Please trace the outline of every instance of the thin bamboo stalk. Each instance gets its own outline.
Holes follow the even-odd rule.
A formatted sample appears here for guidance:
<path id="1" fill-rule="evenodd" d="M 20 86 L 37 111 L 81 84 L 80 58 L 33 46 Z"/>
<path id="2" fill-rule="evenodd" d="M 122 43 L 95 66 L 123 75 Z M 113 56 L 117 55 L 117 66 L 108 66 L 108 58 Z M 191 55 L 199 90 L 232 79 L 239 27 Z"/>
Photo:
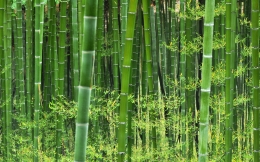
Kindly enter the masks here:
<path id="1" fill-rule="evenodd" d="M 151 33 L 150 22 L 149 9 L 149 5 L 147 0 L 143 0 L 142 2 L 143 10 L 144 28 L 145 45 L 146 59 L 147 72 L 148 82 L 148 93 L 149 95 L 153 95 L 154 93 L 153 79 L 152 66 L 152 61 L 151 44 Z M 155 149 L 157 148 L 156 139 L 156 130 L 154 126 L 152 128 L 152 136 L 153 148 Z M 154 110 L 152 110 L 151 120 L 154 121 L 155 117 Z"/>
<path id="2" fill-rule="evenodd" d="M 259 91 L 259 0 L 251 0 L 251 39 L 252 45 L 251 50 L 252 48 L 252 65 L 253 85 L 253 133 L 253 150 L 254 160 L 255 162 L 259 161 L 259 151 L 260 153 L 259 136 L 260 125 L 259 118 L 260 113 L 259 106 L 260 108 Z"/>
<path id="3" fill-rule="evenodd" d="M 5 129 L 6 127 L 5 134 L 5 141 L 6 139 L 5 146 L 5 155 L 7 155 L 3 158 L 7 161 L 10 161 L 11 157 L 11 142 L 10 135 L 12 130 L 11 126 L 12 122 L 11 123 L 12 118 L 11 114 L 12 108 L 11 87 L 12 89 L 11 82 L 11 78 L 12 74 L 11 69 L 11 33 L 11 13 L 12 15 L 11 6 L 11 1 L 4 1 L 5 12 L 4 17 L 4 23 L 7 25 L 4 25 L 4 54 L 6 71 L 5 72 L 5 114 Z"/>
<path id="4" fill-rule="evenodd" d="M 232 59 L 231 52 L 231 7 L 232 3 L 231 0 L 227 0 L 226 3 L 226 61 L 226 80 L 225 85 L 226 83 L 225 96 L 225 152 L 226 152 L 225 156 L 225 160 L 229 162 L 232 160 L 232 125 L 233 127 L 232 121 L 232 117 L 231 96 L 231 63 Z"/>
<path id="5" fill-rule="evenodd" d="M 126 134 L 126 118 L 127 114 L 129 86 L 130 74 L 131 67 L 132 49 L 134 32 L 134 28 L 136 16 L 137 6 L 137 0 L 132 0 L 129 4 L 129 8 L 127 17 L 127 24 L 129 24 L 127 27 L 126 32 L 125 43 L 123 64 L 122 65 L 122 81 L 121 85 L 120 104 L 119 124 L 118 141 L 118 157 L 117 161 L 119 162 L 123 162 L 125 157 L 126 151 L 125 152 Z"/>
<path id="6" fill-rule="evenodd" d="M 34 123 L 35 121 L 34 130 L 34 162 L 38 162 L 39 158 L 38 150 L 39 142 L 39 124 L 41 99 L 41 76 L 42 48 L 42 41 L 43 29 L 43 25 L 41 25 L 41 23 L 43 24 L 43 18 L 44 14 L 43 5 L 41 0 L 35 0 L 35 47 L 35 68 L 34 66 L 35 71 L 34 78 L 35 76 L 34 92 L 35 96 L 34 103 Z"/>
<path id="7" fill-rule="evenodd" d="M 78 28 L 79 30 L 78 17 L 78 10 L 77 1 L 71 1 L 70 0 L 72 8 L 71 6 L 72 12 L 71 10 L 72 16 L 72 34 L 73 40 L 72 44 L 73 60 L 73 84 L 74 88 L 73 95 L 74 100 L 77 101 L 78 97 L 78 93 L 79 77 L 79 35 Z"/>
<path id="8" fill-rule="evenodd" d="M 58 80 L 59 78 L 58 84 L 59 88 L 58 89 L 58 95 L 62 96 L 65 95 L 65 71 L 65 60 L 66 56 L 65 52 L 66 36 L 66 14 L 67 2 L 66 0 L 62 0 L 61 2 L 60 0 L 60 22 L 59 41 L 58 62 L 58 68 L 59 66 L 58 75 Z M 62 126 L 63 122 L 61 114 L 57 114 L 56 129 L 56 161 L 58 161 L 60 160 L 61 152 L 61 146 L 62 130 Z"/>

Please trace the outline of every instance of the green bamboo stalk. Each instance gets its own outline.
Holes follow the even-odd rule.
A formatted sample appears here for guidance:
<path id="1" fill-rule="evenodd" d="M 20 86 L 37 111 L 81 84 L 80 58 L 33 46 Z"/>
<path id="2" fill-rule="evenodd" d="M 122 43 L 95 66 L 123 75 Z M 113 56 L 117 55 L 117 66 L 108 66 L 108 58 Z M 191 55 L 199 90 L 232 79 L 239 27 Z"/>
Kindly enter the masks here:
<path id="1" fill-rule="evenodd" d="M 143 35 L 140 40 L 141 40 L 141 54 L 142 54 L 141 58 L 142 74 L 142 80 L 141 91 L 141 95 L 143 98 L 143 100 L 141 104 L 143 104 L 147 102 L 147 88 L 148 90 L 147 81 L 148 80 L 147 73 L 147 67 L 145 62 L 146 60 L 146 56 L 144 39 Z M 143 147 L 146 149 L 146 143 L 147 145 L 146 138 L 146 128 L 143 128 L 141 134 L 141 138 Z M 142 109 L 143 118 L 141 119 L 144 121 L 146 120 L 146 116 L 147 108 L 146 106 L 143 106 Z M 143 34 L 143 28 L 141 28 L 142 32 Z"/>
<path id="2" fill-rule="evenodd" d="M 51 54 L 50 49 L 50 41 L 48 41 L 45 39 L 43 39 L 42 46 L 43 44 L 42 56 L 43 54 L 42 65 L 42 70 L 43 76 L 50 76 L 50 66 L 51 62 L 50 55 Z M 43 77 L 42 82 L 42 86 L 41 84 L 42 90 L 42 112 L 46 113 L 49 112 L 50 93 L 50 77 Z M 42 151 L 46 151 L 47 150 L 46 147 L 48 145 L 46 141 L 46 129 L 43 129 L 41 132 L 42 135 L 41 142 L 42 143 L 41 148 Z M 51 9 L 49 9 L 47 14 L 48 18 L 48 30 L 43 30 L 46 31 L 43 35 L 47 35 L 45 37 L 46 39 L 48 33 L 49 37 L 51 34 L 50 30 L 52 29 L 50 27 L 52 22 L 50 19 L 50 13 Z M 50 3 L 48 3 L 48 8 L 50 8 Z"/>
<path id="3" fill-rule="evenodd" d="M 79 49 L 79 60 L 81 59 L 82 49 L 82 43 L 83 39 L 82 41 L 83 35 L 83 20 L 82 18 L 84 14 L 84 10 L 82 10 L 82 0 L 77 0 L 78 14 L 77 19 L 78 17 L 78 30 L 79 32 L 78 37 L 79 41 L 78 39 L 79 43 L 78 41 Z M 79 68 L 80 66 L 80 60 L 79 62 Z M 80 70 L 80 68 L 78 69 Z M 80 71 L 78 72 L 80 73 Z"/>
<path id="4" fill-rule="evenodd" d="M 136 16 L 137 6 L 137 0 L 132 0 L 129 4 L 129 8 L 127 17 L 127 24 L 129 24 L 127 27 L 126 32 L 125 43 L 124 54 L 123 52 L 124 58 L 122 66 L 122 80 L 121 84 L 120 105 L 119 123 L 118 142 L 118 157 L 117 161 L 119 162 L 123 162 L 126 152 L 125 153 L 126 133 L 126 118 L 128 106 L 128 101 L 129 85 L 131 65 L 132 51 L 133 40 L 134 32 L 134 28 Z"/>
<path id="5" fill-rule="evenodd" d="M 22 118 L 25 118 L 26 114 L 25 113 L 25 98 L 24 81 L 24 69 L 23 65 L 24 61 L 23 55 L 23 45 L 22 22 L 22 9 L 21 0 L 17 0 L 16 2 L 17 6 L 17 35 L 18 47 L 17 45 L 18 51 L 18 64 L 19 70 L 17 69 L 19 72 L 19 99 L 20 103 L 21 113 Z M 23 133 L 25 133 L 24 131 Z"/>
<path id="6" fill-rule="evenodd" d="M 152 65 L 152 61 L 151 44 L 151 35 L 150 24 L 149 9 L 149 5 L 150 5 L 147 0 L 143 0 L 142 2 L 143 10 L 144 28 L 145 45 L 146 59 L 147 72 L 148 82 L 148 93 L 149 95 L 153 95 L 154 93 L 153 80 Z M 153 148 L 155 149 L 157 148 L 156 139 L 156 130 L 154 126 L 152 128 L 152 136 Z M 154 115 L 152 115 L 151 120 L 154 120 Z"/>
<path id="7" fill-rule="evenodd" d="M 13 76 L 14 81 L 14 85 L 13 87 L 15 92 L 16 92 L 14 96 L 15 99 L 19 100 L 19 67 L 18 54 L 17 56 L 18 50 L 18 39 L 14 39 L 13 42 L 14 48 L 12 50 L 12 62 L 15 62 L 11 64 L 12 69 L 15 69 L 14 74 L 14 78 Z M 17 36 L 17 26 L 16 15 L 14 14 L 12 14 L 11 19 L 11 24 L 12 32 L 14 36 Z"/>
<path id="8" fill-rule="evenodd" d="M 50 39 L 51 45 L 51 65 L 51 86 L 52 94 L 51 98 L 53 99 L 57 98 L 59 90 L 59 85 L 58 66 L 58 61 L 57 42 L 56 38 L 57 32 L 56 34 L 57 28 L 56 23 L 57 19 L 56 8 L 56 2 L 54 1 L 50 1 L 51 5 L 50 11 L 50 15 L 52 20 L 51 35 Z"/>
<path id="9" fill-rule="evenodd" d="M 170 27 L 170 35 L 169 42 L 170 42 L 174 39 L 176 39 L 176 34 L 177 36 L 176 29 L 177 23 L 176 16 L 175 12 L 176 0 L 171 0 L 169 6 L 172 9 L 170 10 L 169 8 L 170 13 L 168 14 L 171 14 L 170 17 L 171 20 L 169 25 Z M 173 81 L 176 79 L 176 72 L 175 74 L 177 60 L 177 51 L 171 51 L 169 52 L 170 56 L 170 66 L 168 70 L 169 70 L 169 78 L 172 82 Z M 166 133 L 169 143 L 170 146 L 174 146 L 176 137 L 176 131 L 172 126 L 171 124 L 170 124 L 166 131 Z M 175 95 L 175 90 L 174 86 L 169 86 L 169 94 L 168 92 L 169 99 Z M 179 111 L 173 112 L 173 109 L 169 109 L 169 111 L 164 115 L 166 115 L 166 119 L 174 113 L 178 116 L 176 113 Z M 174 12 L 172 11 L 173 9 L 174 11 Z M 175 124 L 174 122 L 173 124 Z"/>
<path id="10" fill-rule="evenodd" d="M 104 72 L 103 70 L 104 66 L 104 61 L 102 56 L 102 52 L 104 52 L 103 48 L 102 47 L 104 44 L 104 36 L 103 38 L 104 32 L 104 0 L 99 0 L 98 3 L 97 22 L 97 37 L 96 41 L 97 47 L 96 52 L 96 56 L 94 72 L 95 76 L 94 75 L 95 81 L 95 83 L 94 83 L 97 88 L 104 88 L 105 77 L 103 76 Z M 99 123 L 101 123 L 103 122 L 98 120 L 101 118 L 97 117 L 93 119 L 93 126 L 94 132 L 92 133 L 98 133 L 98 130 L 101 129 L 99 125 Z M 98 98 L 101 96 L 102 96 L 103 90 L 101 89 L 94 89 L 95 97 Z M 96 107 L 101 107 L 101 104 L 97 102 Z"/>
<path id="11" fill-rule="evenodd" d="M 175 66 L 177 56 L 176 58 L 176 56 L 177 52 L 175 51 L 171 51 L 171 68 L 170 72 L 171 72 L 169 77 L 173 80 L 174 80 L 176 75 L 175 72 L 176 67 Z M 175 12 L 171 12 L 171 39 L 176 39 L 176 17 Z M 177 0 L 171 0 L 171 6 L 174 11 L 175 11 L 176 1 Z M 174 90 L 175 89 L 171 88 L 169 90 L 169 95 L 174 94 Z"/>
<path id="12" fill-rule="evenodd" d="M 31 104 L 32 94 L 31 96 L 32 88 L 32 74 L 31 76 L 32 70 L 32 51 L 33 53 L 32 44 L 32 2 L 31 0 L 27 0 L 26 3 L 26 102 L 27 120 L 28 122 L 32 121 L 32 108 Z M 29 139 L 33 139 L 32 129 L 30 127 L 28 130 L 28 136 L 32 138 Z"/>
<path id="13" fill-rule="evenodd" d="M 142 18 L 141 8 L 140 10 L 141 4 L 139 0 L 137 11 L 136 26 L 135 32 L 136 42 L 135 54 L 133 51 L 134 56 L 133 59 L 136 60 L 133 64 L 133 67 L 135 67 L 135 63 L 137 64 L 136 67 L 136 69 L 133 69 L 133 83 L 135 87 L 134 94 L 136 99 L 137 100 L 135 101 L 140 103 L 140 98 L 137 97 L 142 95 L 141 83 L 142 82 L 141 77 L 140 71 L 141 59 L 141 44 L 142 33 L 141 35 L 142 27 L 142 22 L 141 16 Z M 141 135 L 145 135 L 145 133 L 144 129 L 139 129 L 139 128 L 134 126 L 134 136 L 133 143 L 136 144 L 139 142 L 139 139 L 136 137 L 140 135 L 141 138 L 140 139 L 141 146 L 144 146 L 145 144 L 144 140 L 142 140 L 146 138 Z M 138 117 L 138 114 L 142 114 L 142 108 L 140 108 L 140 104 L 134 104 L 134 108 L 132 108 L 136 111 L 134 111 L 137 115 Z M 143 119 L 140 117 L 139 115 L 139 119 Z M 137 59 L 134 58 L 137 57 Z M 137 72 L 134 72 L 135 71 Z"/>
<path id="14" fill-rule="evenodd" d="M 103 30 L 104 22 L 103 24 L 104 18 L 104 2 L 103 0 L 98 3 L 98 7 L 97 30 L 97 53 L 96 51 L 97 59 L 97 68 L 95 68 L 95 72 L 97 76 L 94 78 L 96 78 L 96 82 L 95 85 L 101 87 L 102 83 L 102 56 L 101 58 L 102 52 L 102 46 L 104 41 L 103 36 Z M 98 91 L 97 95 L 99 95 L 99 92 L 101 91 Z"/>
<path id="15" fill-rule="evenodd" d="M 88 114 L 89 109 L 91 93 L 94 63 L 95 49 L 96 28 L 97 24 L 97 9 L 98 5 L 97 1 L 89 1 L 85 0 L 84 23 L 84 27 L 83 44 L 81 61 L 80 68 L 80 80 L 79 84 L 78 105 L 78 110 L 76 124 L 75 146 L 75 150 L 74 161 L 86 161 L 86 150 L 87 140 L 88 128 L 89 112 Z"/>
<path id="16" fill-rule="evenodd" d="M 254 160 L 255 162 L 259 161 L 259 154 L 260 150 L 259 139 L 259 134 L 260 126 L 259 117 L 260 113 L 259 109 L 260 105 L 259 96 L 259 1 L 257 0 L 251 0 L 251 41 L 252 45 L 251 50 L 252 48 L 252 65 L 253 85 L 253 112 L 253 150 Z"/>
<path id="17" fill-rule="evenodd" d="M 218 132 L 216 132 L 218 116 L 220 115 L 216 110 L 218 109 L 213 108 L 212 111 L 213 116 L 212 121 L 212 126 L 211 128 L 212 132 L 212 136 L 216 136 Z M 220 34 L 220 16 L 215 16 L 214 23 L 214 35 L 216 35 Z M 217 50 L 213 50 L 213 64 L 212 62 L 213 67 L 215 67 L 220 63 L 219 59 L 220 51 L 218 48 Z M 215 96 L 219 96 L 220 89 L 218 88 L 221 86 L 217 85 L 212 85 L 212 95 Z M 217 138 L 213 138 L 212 145 L 212 150 L 215 151 L 216 151 L 216 146 Z M 220 0 L 215 0 L 215 6 L 219 5 L 220 4 Z M 219 101 L 220 103 L 220 100 Z"/>
<path id="18" fill-rule="evenodd" d="M 226 83 L 225 96 L 225 152 L 226 152 L 225 156 L 225 160 L 229 162 L 232 160 L 232 128 L 233 126 L 232 121 L 233 115 L 232 117 L 231 96 L 231 60 L 231 42 L 231 7 L 232 3 L 231 0 L 227 0 L 226 3 L 226 80 L 225 85 Z"/>
<path id="19" fill-rule="evenodd" d="M 1 146 L 3 153 L 3 160 L 7 160 L 5 158 L 5 149 L 3 149 L 6 145 L 6 125 L 6 114 L 5 110 L 6 110 L 4 105 L 5 99 L 5 73 L 1 73 L 1 81 L 0 79 L 1 85 L 1 90 L 0 94 L 1 98 L 1 110 L 2 118 L 1 116 L 2 126 L 2 135 Z M 4 48 L 4 28 L 5 10 L 5 1 L 0 1 L 0 56 L 2 57 L 0 61 L 1 61 L 1 69 L 4 69 L 5 64 L 4 55 L 5 57 Z"/>
<path id="20" fill-rule="evenodd" d="M 112 51 L 113 57 L 113 71 L 114 85 L 114 89 L 116 92 L 116 94 L 115 95 L 119 93 L 119 55 L 120 51 L 119 44 L 119 34 L 118 17 L 118 0 L 113 0 L 112 4 L 113 12 L 113 53 Z"/>
<path id="21" fill-rule="evenodd" d="M 50 18 L 52 22 L 51 25 L 51 35 L 49 39 L 50 39 L 50 43 L 51 45 L 50 49 L 51 61 L 51 90 L 52 98 L 57 96 L 57 89 L 58 85 L 55 83 L 58 81 L 57 78 L 58 71 L 57 67 L 58 67 L 57 55 L 57 51 L 56 34 L 56 3 L 53 1 L 49 1 L 51 7 L 50 10 Z"/>
<path id="22" fill-rule="evenodd" d="M 171 12 L 172 11 L 168 8 L 170 8 L 172 3 L 171 4 L 170 0 L 167 0 L 166 3 L 164 14 L 165 20 L 164 18 L 165 25 L 165 29 L 166 43 L 169 44 L 170 44 L 172 38 L 171 37 L 171 31 L 172 33 L 171 24 L 171 20 L 172 22 L 171 15 L 172 17 Z M 171 71 L 171 56 L 172 54 L 170 49 L 168 48 L 166 48 L 166 73 L 165 73 L 168 78 L 170 77 Z M 166 84 L 166 92 L 167 96 L 169 96 L 170 86 L 170 84 Z"/>
<path id="23" fill-rule="evenodd" d="M 12 72 L 11 71 L 11 33 L 11 16 L 12 12 L 11 7 L 12 4 L 11 1 L 5 1 L 4 4 L 5 10 L 4 19 L 4 23 L 7 25 L 4 25 L 4 48 L 5 68 L 6 68 L 5 75 L 5 122 L 6 126 L 4 127 L 6 128 L 5 135 L 6 140 L 5 151 L 5 155 L 7 155 L 3 158 L 7 161 L 10 161 L 11 159 L 11 142 L 10 135 L 12 131 L 11 124 L 12 117 L 11 115 L 12 107 L 11 88 L 12 88 L 11 83 Z"/>
<path id="24" fill-rule="evenodd" d="M 113 17 L 113 49 L 112 54 L 113 60 L 112 58 L 113 80 L 115 93 L 114 95 L 116 98 L 119 94 L 119 81 L 120 83 L 119 76 L 119 61 L 120 47 L 119 32 L 118 15 L 118 0 L 114 0 L 112 1 Z M 115 114 L 118 115 L 119 113 L 119 107 L 117 106 L 115 110 Z M 117 137 L 118 131 L 118 127 L 116 125 L 116 139 Z"/>
<path id="25" fill-rule="evenodd" d="M 180 91 L 180 96 L 182 100 L 181 105 L 181 124 L 182 122 L 181 130 L 182 156 L 185 157 L 186 155 L 187 148 L 186 147 L 186 125 L 185 126 L 186 120 L 186 101 L 185 103 L 186 96 L 185 83 L 187 79 L 186 78 L 186 54 L 183 49 L 185 46 L 185 16 L 184 18 L 185 12 L 185 6 L 186 0 L 180 0 L 180 41 L 180 63 L 179 75 L 180 73 L 179 80 L 181 86 Z"/>
<path id="26" fill-rule="evenodd" d="M 78 93 L 79 77 L 79 35 L 78 28 L 79 30 L 78 17 L 78 10 L 77 1 L 71 1 L 70 0 L 72 8 L 71 6 L 72 12 L 71 10 L 72 16 L 72 35 L 73 39 L 72 44 L 73 62 L 73 89 L 74 89 L 73 93 L 73 97 L 74 101 L 77 101 L 78 97 Z"/>
<path id="27" fill-rule="evenodd" d="M 131 69 L 129 85 L 129 94 L 133 95 L 134 96 L 134 100 L 137 100 L 137 95 L 135 92 L 137 86 L 138 88 L 137 82 L 138 66 L 138 50 L 137 46 L 138 46 L 137 42 L 139 41 L 139 35 L 137 35 L 139 29 L 138 24 L 139 26 L 138 21 L 136 21 L 135 36 L 134 35 L 133 46 L 133 56 L 131 62 Z M 128 103 L 128 120 L 127 131 L 128 135 L 127 152 L 128 156 L 126 157 L 128 158 L 127 161 L 130 162 L 132 161 L 132 148 L 134 144 L 134 138 L 132 117 L 134 116 L 135 112 L 135 104 L 131 103 L 133 102 L 129 100 Z M 139 18 L 141 18 L 137 16 L 137 20 Z M 136 11 L 139 12 L 141 11 Z"/>
<path id="28" fill-rule="evenodd" d="M 193 139 L 194 135 L 192 127 L 193 127 L 192 123 L 193 123 L 192 119 L 194 112 L 194 108 L 195 101 L 193 97 L 192 97 L 195 93 L 194 89 L 186 89 L 186 93 L 185 100 L 187 102 L 186 107 L 187 105 L 186 110 L 189 115 L 187 115 L 187 119 L 189 129 L 188 130 L 188 140 L 189 138 L 187 150 L 188 155 L 188 159 L 191 159 L 191 157 L 193 153 Z M 194 64 L 194 55 L 196 54 L 191 53 L 186 56 L 186 78 L 187 84 L 190 84 L 191 82 L 195 77 L 192 72 L 195 67 Z M 187 43 L 191 43 L 192 41 L 192 20 L 189 18 L 187 18 L 186 21 L 186 26 L 185 32 Z M 191 0 L 189 0 L 187 1 L 187 5 L 190 9 L 192 7 L 191 4 Z M 190 118 L 188 117 L 191 116 Z"/>
<path id="29" fill-rule="evenodd" d="M 133 104 L 131 100 L 128 100 L 127 118 L 127 161 L 130 162 L 132 161 L 132 154 L 133 138 L 132 120 L 133 114 Z M 131 66 L 129 84 L 129 89 L 128 94 L 133 95 L 134 88 L 133 79 L 133 69 L 134 59 L 135 58 L 131 59 L 131 63 L 129 63 L 133 66 Z M 135 50 L 135 46 L 136 46 L 135 42 L 136 40 L 134 37 L 133 43 L 133 54 L 137 54 L 134 52 Z M 135 57 L 134 55 L 133 57 Z"/>
<path id="30" fill-rule="evenodd" d="M 224 14 L 221 14 L 220 17 L 220 35 L 224 35 L 225 33 L 225 18 Z M 220 54 L 219 58 L 221 64 L 222 62 L 224 65 L 225 61 L 225 48 L 221 48 L 220 50 Z M 225 87 L 225 82 L 222 82 L 220 86 L 220 90 L 221 98 L 224 98 L 225 96 L 225 92 L 224 85 Z M 224 121 L 220 121 L 220 131 L 224 133 Z M 224 0 L 221 0 L 221 3 L 225 3 Z M 223 114 L 222 116 L 219 117 L 222 118 L 223 118 Z"/>
<path id="31" fill-rule="evenodd" d="M 34 101 L 34 123 L 35 121 L 34 130 L 34 162 L 38 162 L 39 158 L 38 152 L 39 140 L 39 124 L 41 99 L 41 72 L 42 52 L 42 44 L 43 26 L 40 24 L 43 23 L 43 17 L 44 13 L 42 1 L 40 0 L 35 0 L 35 68 L 34 66 L 35 71 L 34 78 L 35 76 L 34 92 L 35 96 Z"/>
<path id="32" fill-rule="evenodd" d="M 231 60 L 230 64 L 231 70 L 231 75 L 230 88 L 231 86 L 230 93 L 230 102 L 231 112 L 230 117 L 231 115 L 231 120 L 232 128 L 233 126 L 232 132 L 236 132 L 237 131 L 236 126 L 237 126 L 235 121 L 234 123 L 234 119 L 236 121 L 237 118 L 236 113 L 236 108 L 234 105 L 234 98 L 236 98 L 236 82 L 234 74 L 234 72 L 237 69 L 235 64 L 237 63 L 237 53 L 235 41 L 236 37 L 236 30 L 237 22 L 236 24 L 237 18 L 237 13 L 236 15 L 237 5 L 237 1 L 235 0 L 231 0 L 231 39 Z M 237 148 L 237 137 L 231 146 L 233 151 L 235 151 Z M 232 155 L 231 156 L 231 162 L 232 160 Z M 230 153 L 232 154 L 232 152 Z"/>
<path id="33" fill-rule="evenodd" d="M 163 24 L 161 19 L 162 15 L 161 11 L 160 0 L 156 0 L 156 20 L 157 36 L 158 40 L 157 38 L 157 43 L 159 47 L 156 48 L 158 48 L 158 52 L 157 50 L 159 56 L 157 57 L 159 57 L 158 62 L 160 59 L 161 63 L 159 63 L 159 67 L 163 67 L 160 69 L 165 69 L 164 58 L 163 52 L 164 47 L 161 45 L 164 40 L 163 39 L 162 35 L 163 29 L 162 31 L 163 27 Z M 165 81 L 165 79 L 162 80 Z M 164 79 L 164 76 L 163 77 Z M 164 83 L 163 84 L 164 86 Z"/>
<path id="34" fill-rule="evenodd" d="M 65 74 L 65 63 L 66 53 L 65 49 L 66 39 L 66 14 L 67 2 L 66 0 L 62 0 L 61 2 L 60 0 L 60 22 L 59 41 L 58 60 L 58 68 L 59 66 L 58 75 L 58 80 L 59 78 L 58 84 L 59 88 L 58 89 L 58 95 L 62 96 L 65 95 L 65 83 L 64 85 L 65 79 L 64 80 Z M 55 157 L 57 162 L 58 161 L 60 160 L 61 152 L 62 124 L 63 122 L 61 114 L 57 114 L 56 131 L 56 155 Z"/>
<path id="35" fill-rule="evenodd" d="M 148 87 L 147 84 L 147 67 L 145 63 L 145 59 L 146 57 L 144 41 L 143 32 L 143 28 L 141 27 L 139 28 L 140 38 L 140 52 L 141 56 L 140 60 L 141 64 L 140 65 L 142 70 L 141 77 L 141 95 L 143 99 L 141 103 L 141 105 L 146 102 L 147 88 Z M 138 8 L 137 8 L 139 12 L 137 14 L 138 18 L 137 21 L 138 25 L 142 26 L 142 18 L 141 20 L 142 15 L 141 2 L 140 0 L 138 3 Z M 146 143 L 147 145 L 146 138 L 146 128 L 142 128 L 141 131 L 141 137 L 142 145 L 146 150 Z M 141 120 L 145 121 L 146 120 L 145 116 L 147 107 L 143 106 L 141 112 L 142 116 Z"/>
<path id="36" fill-rule="evenodd" d="M 43 40 L 43 52 L 43 70 L 44 76 L 51 76 L 51 40 L 50 42 L 52 27 L 52 17 L 51 13 L 53 9 L 50 9 L 55 6 L 52 6 L 51 8 L 51 1 L 48 1 L 47 7 L 48 7 L 47 15 L 48 19 L 48 31 L 46 31 L 46 33 L 45 39 L 46 37 L 48 38 L 48 42 L 46 39 Z M 49 111 L 49 104 L 51 97 L 51 77 L 43 77 L 43 111 Z"/>
<path id="37" fill-rule="evenodd" d="M 81 0 L 81 6 L 80 6 L 82 8 L 82 13 L 81 16 L 83 16 L 81 17 L 81 20 L 84 20 L 85 6 L 86 6 L 86 3 L 85 0 Z M 83 35 L 84 33 L 83 33 L 83 27 L 82 27 L 82 39 L 83 39 Z M 84 24 L 81 24 L 84 25 Z M 85 23 L 83 22 L 83 23 Z"/>
<path id="38" fill-rule="evenodd" d="M 49 1 L 47 5 L 48 9 L 48 14 L 47 12 L 48 20 L 48 30 L 46 35 L 48 35 L 48 40 L 47 42 L 45 38 L 43 44 L 44 45 L 45 45 L 43 49 L 44 49 L 43 55 L 43 70 L 44 76 L 51 76 L 52 71 L 51 68 L 52 61 L 51 58 L 51 36 L 52 32 L 51 32 L 53 27 L 52 24 L 53 23 L 52 19 L 52 15 L 53 9 L 50 9 L 54 7 L 55 6 L 51 6 L 51 1 Z M 51 97 L 51 77 L 43 77 L 43 111 L 47 112 L 48 110 L 49 112 L 49 104 Z M 45 145 L 47 144 L 42 144 Z"/>
<path id="39" fill-rule="evenodd" d="M 108 0 L 109 5 L 108 6 L 108 10 L 107 14 L 108 13 L 107 19 L 106 23 L 107 21 L 107 27 L 106 25 L 107 30 L 108 31 L 103 33 L 106 35 L 108 36 L 105 38 L 109 38 L 109 35 L 113 33 L 113 27 L 112 29 L 113 25 L 112 26 L 113 22 L 113 9 L 112 5 L 113 7 L 112 3 L 113 3 L 112 1 L 114 0 Z M 109 44 L 109 41 L 106 41 L 107 44 Z M 103 4 L 102 6 L 104 6 Z"/>
<path id="40" fill-rule="evenodd" d="M 152 61 L 153 59 L 152 64 L 153 71 L 152 69 L 153 77 L 153 82 L 154 94 L 158 94 L 158 58 L 157 47 L 158 49 L 157 43 L 159 42 L 157 42 L 156 27 L 155 19 L 154 6 L 151 6 L 150 8 L 150 12 L 151 34 L 152 41 L 151 42 Z M 155 95 L 156 98 L 154 99 L 156 100 L 159 98 L 157 97 L 159 96 Z"/>
<path id="41" fill-rule="evenodd" d="M 210 95 L 211 77 L 212 54 L 213 38 L 214 15 L 215 2 L 214 0 L 206 0 L 205 5 L 205 11 L 204 26 L 203 47 L 203 52 L 202 73 L 201 94 L 200 119 L 199 136 L 199 162 L 204 162 L 208 161 L 208 138 L 209 116 L 209 99 Z"/>
<path id="42" fill-rule="evenodd" d="M 162 83 L 161 83 L 166 92 L 165 93 L 169 92 L 166 89 L 167 86 L 166 81 L 167 69 L 166 64 L 167 66 L 167 60 L 166 55 L 167 57 L 167 51 L 165 46 L 161 46 L 161 51 L 160 55 L 161 59 L 161 69 L 160 71 L 162 79 Z M 158 27 L 158 32 L 161 36 L 162 37 L 158 36 L 159 40 L 159 44 L 162 44 L 162 42 L 166 42 L 167 41 L 166 38 L 166 32 L 165 27 L 166 29 L 166 23 L 167 21 L 165 19 L 165 12 L 163 10 L 163 3 L 162 0 L 159 4 L 159 8 L 161 16 L 160 17 L 160 27 L 161 25 L 160 30 Z M 166 95 L 168 95 L 167 93 Z"/>
<path id="43" fill-rule="evenodd" d="M 125 40 L 126 36 L 124 35 L 126 35 L 127 23 L 127 14 L 128 4 L 128 0 L 121 0 L 120 2 L 120 6 L 121 10 L 120 8 L 121 20 L 121 50 L 120 50 L 121 52 L 119 58 L 120 56 L 121 61 L 119 61 L 120 70 L 122 69 L 122 65 L 124 57 Z"/>

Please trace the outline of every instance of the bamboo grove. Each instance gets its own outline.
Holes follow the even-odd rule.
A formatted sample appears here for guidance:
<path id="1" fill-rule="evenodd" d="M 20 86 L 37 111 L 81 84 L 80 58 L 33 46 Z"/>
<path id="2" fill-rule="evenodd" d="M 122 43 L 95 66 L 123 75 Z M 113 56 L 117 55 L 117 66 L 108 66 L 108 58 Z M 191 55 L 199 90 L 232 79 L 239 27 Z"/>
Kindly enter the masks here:
<path id="1" fill-rule="evenodd" d="M 0 7 L 0 141 L 0 161 L 8 162 L 15 161 L 115 161 L 121 162 L 126 161 L 227 161 L 260 161 L 260 139 L 259 60 L 259 0 L 117 0 L 0 0 Z"/>

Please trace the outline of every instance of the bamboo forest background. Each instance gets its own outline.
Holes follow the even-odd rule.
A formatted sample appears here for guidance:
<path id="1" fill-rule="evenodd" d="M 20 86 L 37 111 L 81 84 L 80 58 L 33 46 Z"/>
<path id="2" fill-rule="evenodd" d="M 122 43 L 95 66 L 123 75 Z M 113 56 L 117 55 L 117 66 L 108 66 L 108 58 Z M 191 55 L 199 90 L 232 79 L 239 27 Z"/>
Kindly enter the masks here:
<path id="1" fill-rule="evenodd" d="M 177 0 L 98 0 L 93 2 L 86 0 L 0 0 L 0 64 L 1 70 L 0 85 L 0 161 L 74 161 L 112 161 L 177 161 L 259 161 L 259 132 L 260 128 L 259 115 L 260 100 L 259 87 L 259 0 Z"/>

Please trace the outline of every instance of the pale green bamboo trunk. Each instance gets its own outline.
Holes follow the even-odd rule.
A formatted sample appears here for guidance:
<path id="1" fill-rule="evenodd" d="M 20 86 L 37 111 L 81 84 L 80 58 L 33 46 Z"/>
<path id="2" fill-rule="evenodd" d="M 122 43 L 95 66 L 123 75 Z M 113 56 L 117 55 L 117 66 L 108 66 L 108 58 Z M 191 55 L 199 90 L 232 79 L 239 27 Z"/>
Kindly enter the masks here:
<path id="1" fill-rule="evenodd" d="M 82 54 L 80 68 L 80 76 L 78 100 L 78 108 L 76 124 L 75 146 L 75 150 L 74 161 L 86 161 L 86 148 L 88 135 L 89 117 L 89 111 L 92 83 L 94 66 L 95 48 L 96 29 L 97 21 L 97 9 L 98 5 L 97 1 L 89 1 L 85 0 L 84 24 L 83 31 L 84 31 L 83 40 Z"/>
<path id="2" fill-rule="evenodd" d="M 202 73 L 201 94 L 200 119 L 199 136 L 199 162 L 204 162 L 208 161 L 208 138 L 209 116 L 209 99 L 210 95 L 211 77 L 212 54 L 213 38 L 214 15 L 215 2 L 214 0 L 206 0 L 205 5 L 205 11 L 204 26 L 203 47 L 203 52 Z"/>

